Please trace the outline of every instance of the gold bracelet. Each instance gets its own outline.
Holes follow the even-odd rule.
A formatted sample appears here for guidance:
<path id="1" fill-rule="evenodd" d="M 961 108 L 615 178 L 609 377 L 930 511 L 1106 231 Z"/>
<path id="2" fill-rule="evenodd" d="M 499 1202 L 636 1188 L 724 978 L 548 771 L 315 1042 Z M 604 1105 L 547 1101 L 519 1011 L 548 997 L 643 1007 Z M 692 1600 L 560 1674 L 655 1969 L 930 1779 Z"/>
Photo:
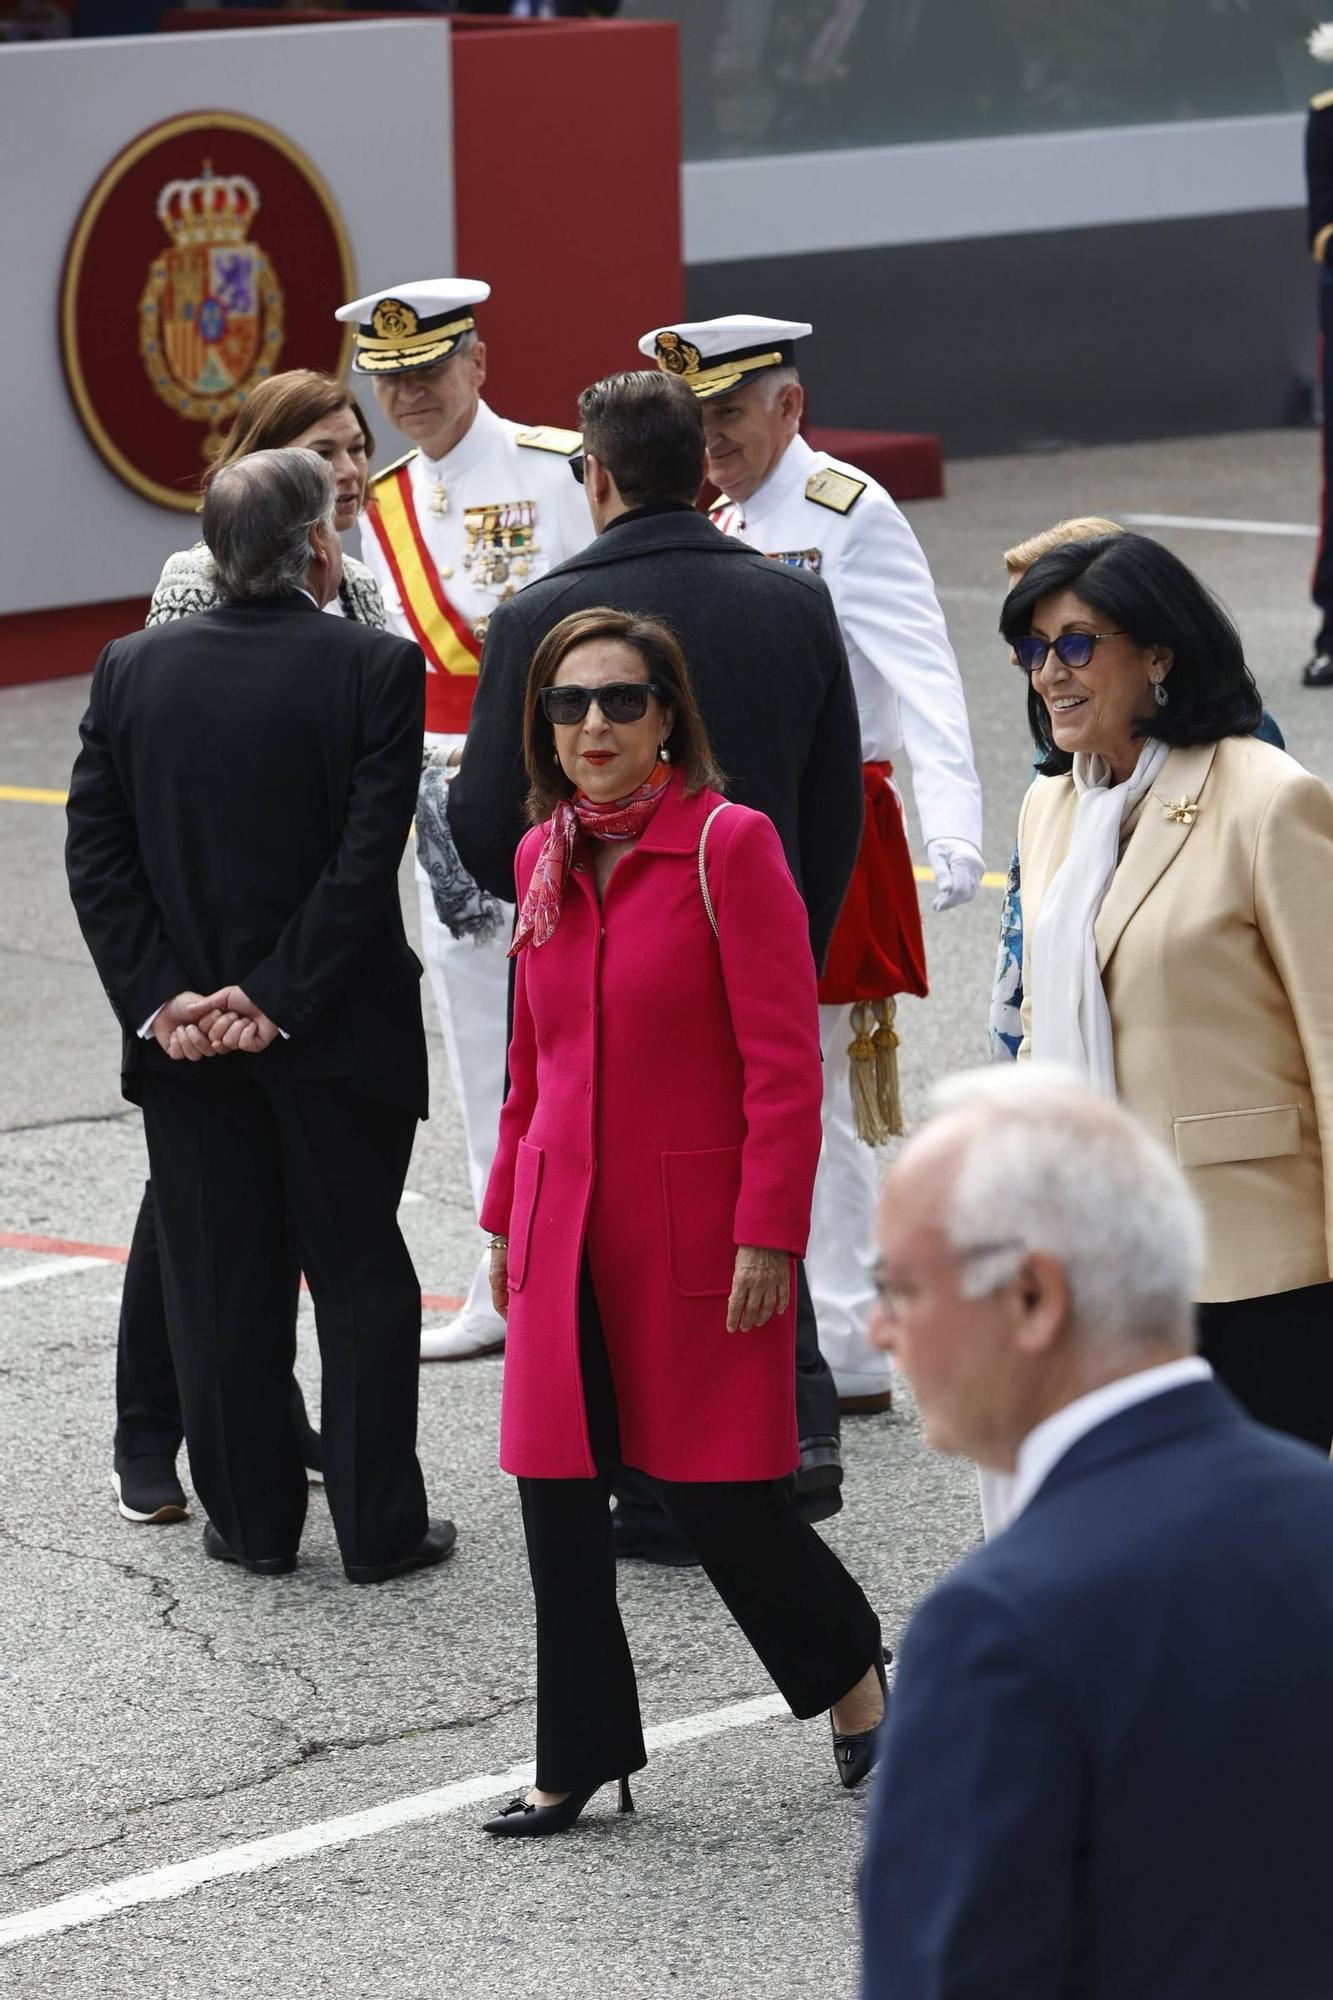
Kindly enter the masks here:
<path id="1" fill-rule="evenodd" d="M 489 1248 L 492 1250 L 508 1248 L 509 1239 L 505 1236 L 501 1235 L 492 1235 L 489 1240 Z"/>

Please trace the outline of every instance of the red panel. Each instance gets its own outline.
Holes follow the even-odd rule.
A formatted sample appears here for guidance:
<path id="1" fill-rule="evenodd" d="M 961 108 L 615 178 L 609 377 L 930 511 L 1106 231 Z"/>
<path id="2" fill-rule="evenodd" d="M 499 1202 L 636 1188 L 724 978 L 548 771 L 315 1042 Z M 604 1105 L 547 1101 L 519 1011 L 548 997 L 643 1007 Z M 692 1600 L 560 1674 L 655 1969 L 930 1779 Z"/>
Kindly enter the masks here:
<path id="1" fill-rule="evenodd" d="M 0 687 L 90 673 L 104 645 L 112 639 L 143 627 L 149 605 L 147 596 L 109 602 L 0 616 Z"/>
<path id="2" fill-rule="evenodd" d="M 809 427 L 805 434 L 812 448 L 846 461 L 869 473 L 899 502 L 942 497 L 944 493 L 944 470 L 941 440 L 934 434 L 906 434 L 846 428 Z"/>
<path id="3" fill-rule="evenodd" d="M 680 207 L 681 130 L 678 29 L 672 22 L 540 21 L 450 17 L 454 85 L 456 252 L 458 273 L 485 279 L 494 289 L 482 323 L 489 359 L 488 399 L 501 412 L 526 422 L 574 426 L 578 391 L 603 374 L 638 366 L 637 337 L 649 327 L 684 316 Z M 168 9 L 161 18 L 164 30 L 195 30 L 431 17 L 320 10 L 255 9 Z"/>
<path id="4" fill-rule="evenodd" d="M 934 434 L 902 434 L 842 428 L 814 427 L 802 428 L 810 448 L 823 451 L 869 473 L 900 503 L 943 497 L 945 489 L 941 440 Z M 719 496 L 717 489 L 705 479 L 698 504 L 705 512 Z"/>
<path id="5" fill-rule="evenodd" d="M 489 355 L 488 399 L 500 412 L 530 423 L 575 426 L 577 393 L 600 375 L 643 365 L 635 344 L 642 331 L 683 315 L 680 206 L 680 120 L 677 28 L 671 23 L 530 23 L 524 33 L 473 31 L 453 45 L 457 253 L 459 273 L 486 279 L 494 289 L 481 320 Z"/>

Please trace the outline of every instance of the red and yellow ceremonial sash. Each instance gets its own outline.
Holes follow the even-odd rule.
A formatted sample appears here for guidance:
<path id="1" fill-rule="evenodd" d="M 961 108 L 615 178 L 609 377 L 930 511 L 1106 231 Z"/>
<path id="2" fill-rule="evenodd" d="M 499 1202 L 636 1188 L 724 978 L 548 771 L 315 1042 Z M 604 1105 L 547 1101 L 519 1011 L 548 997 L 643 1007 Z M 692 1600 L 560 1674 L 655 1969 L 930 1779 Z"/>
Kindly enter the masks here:
<path id="1" fill-rule="evenodd" d="M 464 618 L 450 602 L 424 540 L 413 501 L 409 468 L 406 464 L 375 482 L 366 512 L 396 586 L 404 614 L 425 655 L 427 667 L 425 729 L 430 733 L 461 734 L 467 731 L 477 681 L 480 645 Z"/>

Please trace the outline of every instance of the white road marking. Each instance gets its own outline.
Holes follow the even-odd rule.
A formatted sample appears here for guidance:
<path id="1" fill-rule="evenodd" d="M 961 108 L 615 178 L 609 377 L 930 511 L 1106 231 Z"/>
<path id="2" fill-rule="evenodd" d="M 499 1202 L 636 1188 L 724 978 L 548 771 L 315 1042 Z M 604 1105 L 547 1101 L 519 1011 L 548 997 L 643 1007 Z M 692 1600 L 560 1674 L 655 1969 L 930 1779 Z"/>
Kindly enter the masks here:
<path id="1" fill-rule="evenodd" d="M 1230 532 L 1266 536 L 1317 539 L 1320 531 L 1317 525 L 1232 518 L 1148 513 L 1126 513 L 1118 517 L 1125 526 L 1152 528 L 1170 528 L 1211 532 Z"/>
<path id="2" fill-rule="evenodd" d="M 97 1268 L 105 1269 L 105 1260 L 98 1258 L 61 1256 L 44 1260 L 40 1263 L 0 1275 L 0 1290 L 6 1290 L 33 1283 L 39 1283 L 69 1275 L 81 1270 Z"/>
<path id="3" fill-rule="evenodd" d="M 128 1910 L 181 1897 L 192 1890 L 225 1879 L 255 1874 L 320 1852 L 442 1817 L 523 1789 L 534 1783 L 535 1765 L 529 1762 L 498 1773 L 481 1774 L 360 1812 L 315 1822 L 283 1833 L 222 1848 L 187 1861 L 130 1876 L 0 1919 L 0 1950 L 98 1922 Z M 644 1732 L 646 1749 L 663 1751 L 787 1714 L 786 1704 L 780 1695 L 770 1694 L 652 1727 Z"/>

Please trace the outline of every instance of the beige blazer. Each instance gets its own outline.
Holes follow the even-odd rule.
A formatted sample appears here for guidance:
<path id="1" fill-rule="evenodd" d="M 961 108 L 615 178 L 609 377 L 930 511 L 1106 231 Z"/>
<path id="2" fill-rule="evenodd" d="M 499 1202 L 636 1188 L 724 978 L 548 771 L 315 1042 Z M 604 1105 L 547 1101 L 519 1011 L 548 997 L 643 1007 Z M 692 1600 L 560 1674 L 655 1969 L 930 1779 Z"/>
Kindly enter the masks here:
<path id="1" fill-rule="evenodd" d="M 1258 1297 L 1327 1281 L 1333 1268 L 1333 1175 L 1325 1174 L 1325 1153 L 1333 1157 L 1333 792 L 1288 755 L 1252 738 L 1171 751 L 1125 848 L 1095 926 L 1098 957 L 1111 1018 L 1119 1096 L 1175 1154 L 1203 1206 L 1209 1237 L 1201 1301 Z M 1025 952 L 1024 1057 L 1029 1053 L 1032 943 L 1044 894 L 1070 844 L 1076 805 L 1072 777 L 1036 779 L 1021 808 L 1019 838 Z"/>

